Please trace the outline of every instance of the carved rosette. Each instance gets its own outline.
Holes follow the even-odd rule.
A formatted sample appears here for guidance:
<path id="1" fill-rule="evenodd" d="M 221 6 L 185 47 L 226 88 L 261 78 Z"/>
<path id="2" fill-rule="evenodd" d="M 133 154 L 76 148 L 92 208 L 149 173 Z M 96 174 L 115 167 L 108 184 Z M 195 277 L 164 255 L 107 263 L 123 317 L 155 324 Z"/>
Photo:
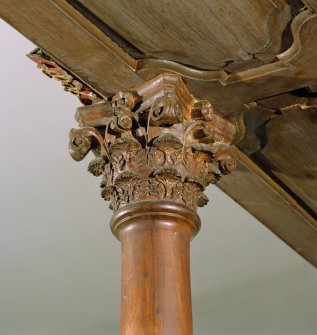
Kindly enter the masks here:
<path id="1" fill-rule="evenodd" d="M 184 204 L 195 210 L 209 202 L 204 192 L 206 186 L 219 180 L 221 176 L 230 172 L 235 168 L 236 160 L 230 148 L 236 132 L 235 126 L 227 120 L 214 113 L 211 103 L 207 101 L 198 101 L 190 93 L 180 77 L 168 73 L 155 78 L 151 81 L 128 92 L 118 92 L 111 100 L 100 105 L 100 118 L 105 115 L 101 108 L 107 108 L 107 118 L 103 117 L 102 122 L 98 118 L 98 104 L 79 108 L 78 120 L 83 127 L 77 130 L 71 129 L 69 150 L 73 158 L 78 161 L 84 158 L 91 149 L 97 158 L 90 162 L 88 169 L 94 176 L 101 176 L 102 197 L 110 203 L 110 207 L 115 211 L 125 205 L 136 201 L 170 199 Z M 89 107 L 92 111 L 96 126 L 92 126 Z"/>

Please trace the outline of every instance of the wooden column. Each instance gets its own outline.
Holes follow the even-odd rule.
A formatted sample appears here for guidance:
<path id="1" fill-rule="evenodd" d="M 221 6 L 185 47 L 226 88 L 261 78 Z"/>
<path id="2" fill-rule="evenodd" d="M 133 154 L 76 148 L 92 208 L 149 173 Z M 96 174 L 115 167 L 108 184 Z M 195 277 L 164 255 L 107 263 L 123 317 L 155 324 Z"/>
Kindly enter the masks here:
<path id="1" fill-rule="evenodd" d="M 102 177 L 101 188 L 102 197 L 110 203 L 110 207 L 115 213 L 111 222 L 112 231 L 122 244 L 121 335 L 192 335 L 192 316 L 190 288 L 189 247 L 190 241 L 199 230 L 200 221 L 196 213 L 197 208 L 207 204 L 208 199 L 203 192 L 206 186 L 217 181 L 221 176 L 230 172 L 235 166 L 235 158 L 230 147 L 236 136 L 236 126 L 215 113 L 209 101 L 196 99 L 189 91 L 179 75 L 163 74 L 127 92 L 120 92 L 113 96 L 111 101 L 99 101 L 88 106 L 78 108 L 76 118 L 81 128 L 71 130 L 69 150 L 74 160 L 82 160 L 91 149 L 96 157 L 90 163 L 88 169 L 93 175 Z"/>
<path id="2" fill-rule="evenodd" d="M 116 212 L 111 223 L 112 231 L 122 244 L 122 280 L 121 303 L 121 335 L 144 335 L 155 334 L 166 335 L 170 334 L 177 335 L 192 335 L 192 319 L 190 273 L 190 241 L 200 228 L 200 220 L 195 212 L 186 206 L 170 201 L 142 201 L 135 204 L 128 205 Z"/>

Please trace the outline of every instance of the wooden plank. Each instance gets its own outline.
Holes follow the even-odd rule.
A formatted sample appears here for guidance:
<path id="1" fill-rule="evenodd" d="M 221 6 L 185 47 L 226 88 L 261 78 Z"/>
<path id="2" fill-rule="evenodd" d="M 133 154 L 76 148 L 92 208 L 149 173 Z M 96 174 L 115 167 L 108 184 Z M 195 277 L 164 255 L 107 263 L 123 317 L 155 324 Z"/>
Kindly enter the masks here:
<path id="1" fill-rule="evenodd" d="M 46 0 L 4 0 L 0 2 L 0 17 L 2 18 L 38 46 L 53 57 L 60 64 L 71 72 L 75 73 L 77 77 L 100 93 L 105 96 L 113 92 L 130 87 L 143 81 L 136 74 L 134 70 L 136 63 L 134 59 L 125 53 L 102 32 L 64 0 L 56 0 L 52 1 Z"/>
<path id="2" fill-rule="evenodd" d="M 309 207 L 316 213 L 317 209 L 317 157 L 316 153 L 317 143 L 317 110 L 313 108 L 302 110 L 296 108 L 286 111 L 266 124 L 266 132 L 267 144 L 256 156 L 256 160 L 263 166 L 271 172 L 280 180 Z"/>
<path id="3" fill-rule="evenodd" d="M 292 16 L 290 7 L 285 0 L 264 0 L 260 1 L 238 0 L 211 0 L 202 2 L 189 0 L 178 1 L 134 0 L 132 5 L 131 0 L 117 0 L 114 5 L 112 0 L 101 1 L 95 0 L 78 0 L 90 11 L 145 54 L 144 57 L 152 57 L 175 61 L 204 69 L 222 69 L 232 62 L 247 62 L 250 66 L 265 64 L 262 54 L 269 60 L 282 51 L 282 34 Z"/>
<path id="4" fill-rule="evenodd" d="M 271 97 L 248 105 L 248 110 L 244 115 L 244 119 L 246 131 L 243 140 L 238 143 L 238 147 L 245 153 L 251 157 L 262 169 L 266 171 L 284 187 L 313 217 L 317 218 L 317 157 L 316 153 L 317 141 L 317 97 L 315 93 L 308 92 L 306 88 L 296 91 Z"/>
<path id="5" fill-rule="evenodd" d="M 239 160 L 237 168 L 232 174 L 225 177 L 217 184 L 220 188 L 266 226 L 292 248 L 312 264 L 317 267 L 317 221 L 310 215 L 280 186 L 249 158 L 238 149 L 236 147 L 235 151 Z"/>

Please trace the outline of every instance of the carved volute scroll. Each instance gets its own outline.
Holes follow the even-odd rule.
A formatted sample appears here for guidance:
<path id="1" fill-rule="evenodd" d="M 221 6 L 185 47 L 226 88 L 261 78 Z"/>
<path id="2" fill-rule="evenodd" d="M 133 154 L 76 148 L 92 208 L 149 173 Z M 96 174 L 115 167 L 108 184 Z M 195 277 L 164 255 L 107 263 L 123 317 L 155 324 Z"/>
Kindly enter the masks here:
<path id="1" fill-rule="evenodd" d="M 215 183 L 221 176 L 230 172 L 235 168 L 236 162 L 234 155 L 230 148 L 236 134 L 236 127 L 232 123 L 216 114 L 210 102 L 195 99 L 179 76 L 170 74 L 163 74 L 146 83 L 127 92 L 120 92 L 112 97 L 111 102 L 105 101 L 89 106 L 80 107 L 77 111 L 77 120 L 82 127 L 78 130 L 72 129 L 70 133 L 70 153 L 74 159 L 78 161 L 84 158 L 91 149 L 97 158 L 90 162 L 88 169 L 93 175 L 102 177 L 101 192 L 103 198 L 110 202 L 110 208 L 115 211 L 127 204 L 137 201 L 170 199 L 182 203 L 195 210 L 209 202 L 203 191 L 211 183 Z"/>

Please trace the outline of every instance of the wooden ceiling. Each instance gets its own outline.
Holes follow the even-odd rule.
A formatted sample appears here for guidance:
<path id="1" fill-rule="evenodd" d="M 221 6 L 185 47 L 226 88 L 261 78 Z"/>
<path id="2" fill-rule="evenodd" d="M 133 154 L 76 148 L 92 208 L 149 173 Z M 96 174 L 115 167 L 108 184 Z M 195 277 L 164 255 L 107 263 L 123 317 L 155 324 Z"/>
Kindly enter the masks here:
<path id="1" fill-rule="evenodd" d="M 0 16 L 34 43 L 65 69 L 96 92 L 101 97 L 108 97 L 120 90 L 128 89 L 164 72 L 180 74 L 192 93 L 201 99 L 211 100 L 217 112 L 235 122 L 245 124 L 245 137 L 237 139 L 236 150 L 239 162 L 237 171 L 222 180 L 218 185 L 222 189 L 310 262 L 317 267 L 317 153 L 317 33 L 317 0 L 266 0 L 260 1 L 244 0 L 172 1 L 138 0 L 134 1 L 60 0 L 0 0 Z"/>
<path id="2" fill-rule="evenodd" d="M 183 1 L 181 4 L 175 1 L 150 1 L 138 0 L 132 2 L 128 0 L 114 3 L 108 1 L 108 5 L 104 2 L 93 0 L 80 0 L 82 11 L 90 13 L 108 26 L 135 48 L 139 51 L 139 57 L 164 59 L 181 63 L 198 69 L 215 70 L 233 69 L 252 67 L 270 62 L 284 49 L 282 34 L 292 16 L 292 8 L 283 1 L 238 1 L 234 0 L 224 1 Z M 277 34 L 271 34 L 274 29 Z"/>

